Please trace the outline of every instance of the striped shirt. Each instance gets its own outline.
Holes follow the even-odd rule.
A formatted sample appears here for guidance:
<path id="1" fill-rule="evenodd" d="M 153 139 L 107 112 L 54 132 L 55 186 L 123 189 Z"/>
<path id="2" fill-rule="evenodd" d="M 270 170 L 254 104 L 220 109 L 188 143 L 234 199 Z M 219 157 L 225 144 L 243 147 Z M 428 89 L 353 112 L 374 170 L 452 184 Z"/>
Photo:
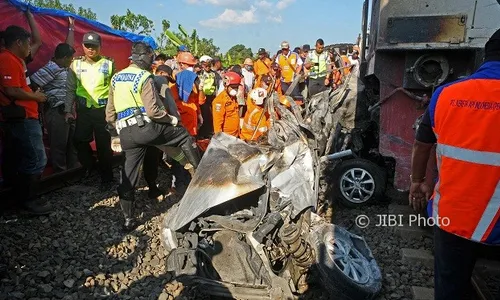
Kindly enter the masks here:
<path id="1" fill-rule="evenodd" d="M 47 101 L 50 105 L 53 108 L 63 104 L 65 100 L 66 96 L 66 92 L 67 68 L 62 68 L 52 61 L 49 61 L 46 65 L 30 76 L 31 81 L 43 89 L 44 92 L 47 96 Z"/>

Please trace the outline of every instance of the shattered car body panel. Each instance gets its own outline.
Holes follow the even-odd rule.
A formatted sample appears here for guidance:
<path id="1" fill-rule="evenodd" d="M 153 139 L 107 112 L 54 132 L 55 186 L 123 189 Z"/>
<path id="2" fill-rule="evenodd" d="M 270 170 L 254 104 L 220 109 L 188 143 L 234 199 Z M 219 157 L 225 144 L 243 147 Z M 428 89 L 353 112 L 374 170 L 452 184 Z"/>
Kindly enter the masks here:
<path id="1" fill-rule="evenodd" d="M 197 171 L 175 213 L 171 214 L 171 218 L 166 218 L 166 227 L 175 231 L 181 228 L 197 217 L 211 208 L 230 200 L 256 190 L 264 186 L 263 175 L 265 170 L 273 159 L 271 152 L 264 153 L 257 147 L 251 146 L 236 138 L 223 133 L 214 136 L 208 148 L 199 165 Z"/>
<path id="2" fill-rule="evenodd" d="M 216 134 L 212 139 L 183 198 L 167 214 L 163 223 L 162 240 L 167 253 L 167 270 L 174 272 L 178 278 L 197 285 L 212 295 L 248 299 L 296 299 L 296 293 L 302 290 L 301 286 L 306 285 L 305 277 L 310 267 L 319 262 L 308 237 L 318 225 L 310 224 L 317 206 L 320 174 L 320 157 L 324 152 L 335 123 L 333 114 L 345 103 L 345 90 L 325 94 L 319 97 L 306 113 L 303 120 L 292 106 L 292 112 L 279 103 L 277 94 L 271 94 L 266 100 L 266 108 L 270 113 L 271 126 L 266 139 L 256 144 L 249 144 L 223 133 Z"/>

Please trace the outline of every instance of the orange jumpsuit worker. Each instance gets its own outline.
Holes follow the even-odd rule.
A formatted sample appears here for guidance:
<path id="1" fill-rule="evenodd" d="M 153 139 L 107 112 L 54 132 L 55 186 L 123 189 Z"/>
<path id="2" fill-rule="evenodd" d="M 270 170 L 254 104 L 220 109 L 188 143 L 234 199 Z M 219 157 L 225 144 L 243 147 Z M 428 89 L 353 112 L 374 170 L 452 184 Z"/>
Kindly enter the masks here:
<path id="1" fill-rule="evenodd" d="M 225 72 L 223 79 L 225 90 L 215 98 L 212 104 L 213 119 L 214 129 L 214 133 L 222 132 L 237 137 L 239 136 L 240 121 L 239 114 L 239 108 L 237 98 L 239 88 L 240 88 L 242 79 L 240 75 L 234 72 Z"/>
<path id="2" fill-rule="evenodd" d="M 188 52 L 180 52 L 177 62 L 180 70 L 180 72 L 175 75 L 176 83 L 171 89 L 173 95 L 181 117 L 181 123 L 187 130 L 191 136 L 197 136 L 199 128 L 203 122 L 203 119 L 201 115 L 200 104 L 200 99 L 205 99 L 204 95 L 198 88 L 200 81 L 196 73 L 193 72 L 193 67 L 196 63 L 194 56 Z"/>
<path id="3" fill-rule="evenodd" d="M 265 110 L 263 106 L 264 104 L 264 100 L 267 96 L 267 91 L 262 88 L 257 88 L 252 90 L 249 96 L 252 100 L 253 105 L 251 109 L 249 108 L 246 113 L 244 119 L 240 135 L 240 139 L 247 141 L 253 141 L 257 140 L 260 136 L 268 131 L 268 123 Z"/>

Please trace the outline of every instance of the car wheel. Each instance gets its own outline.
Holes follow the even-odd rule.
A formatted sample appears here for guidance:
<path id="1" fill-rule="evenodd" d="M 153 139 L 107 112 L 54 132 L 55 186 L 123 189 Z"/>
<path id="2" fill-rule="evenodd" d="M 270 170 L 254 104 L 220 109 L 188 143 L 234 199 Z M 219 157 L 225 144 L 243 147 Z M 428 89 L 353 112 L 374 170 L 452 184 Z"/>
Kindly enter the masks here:
<path id="1" fill-rule="evenodd" d="M 341 227 L 330 224 L 326 224 L 316 229 L 311 233 L 310 238 L 311 244 L 315 250 L 315 256 L 316 262 L 314 269 L 318 271 L 323 285 L 331 294 L 336 296 L 336 298 L 349 300 L 372 299 L 380 292 L 382 285 L 382 279 L 381 272 L 367 244 L 363 238 L 353 234 Z"/>
<path id="2" fill-rule="evenodd" d="M 368 160 L 362 159 L 353 159 L 344 161 L 335 167 L 333 177 L 334 181 L 333 192 L 333 196 L 343 205 L 347 207 L 354 208 L 371 203 L 383 197 L 386 189 L 386 173 L 382 168 Z"/>

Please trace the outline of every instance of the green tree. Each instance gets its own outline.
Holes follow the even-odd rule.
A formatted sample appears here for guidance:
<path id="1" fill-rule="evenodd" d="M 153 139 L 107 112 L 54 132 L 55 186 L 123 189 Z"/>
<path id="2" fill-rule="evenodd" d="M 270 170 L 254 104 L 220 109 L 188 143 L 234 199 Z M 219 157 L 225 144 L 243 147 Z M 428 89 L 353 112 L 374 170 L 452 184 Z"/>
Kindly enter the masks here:
<path id="1" fill-rule="evenodd" d="M 88 19 L 93 20 L 97 20 L 97 15 L 90 8 L 86 8 L 80 7 L 76 8 L 71 4 L 63 4 L 58 0 L 29 0 L 28 3 L 35 6 L 45 8 L 49 8 L 63 10 L 71 13 L 76 14 Z"/>
<path id="2" fill-rule="evenodd" d="M 227 65 L 234 64 L 242 64 L 246 58 L 251 58 L 253 57 L 253 53 L 251 49 L 252 48 L 247 48 L 243 45 L 241 44 L 237 44 L 230 48 L 227 52 L 225 56 L 225 62 Z"/>
<path id="3" fill-rule="evenodd" d="M 157 38 L 159 49 L 160 51 L 172 56 L 177 53 L 177 47 L 180 45 L 185 45 L 189 47 L 192 54 L 198 56 L 204 55 L 215 56 L 219 52 L 219 48 L 214 43 L 213 39 L 201 38 L 198 35 L 195 29 L 190 34 L 183 28 L 181 24 L 178 25 L 178 31 L 174 31 L 170 30 L 170 22 L 167 20 L 163 20 L 162 23 L 163 31 Z"/>
<path id="4" fill-rule="evenodd" d="M 150 19 L 145 16 L 140 14 L 136 14 L 132 13 L 128 8 L 125 15 L 112 15 L 110 18 L 111 23 L 113 28 L 119 30 L 126 31 L 138 34 L 145 35 L 149 35 L 154 29 L 154 23 Z"/>

